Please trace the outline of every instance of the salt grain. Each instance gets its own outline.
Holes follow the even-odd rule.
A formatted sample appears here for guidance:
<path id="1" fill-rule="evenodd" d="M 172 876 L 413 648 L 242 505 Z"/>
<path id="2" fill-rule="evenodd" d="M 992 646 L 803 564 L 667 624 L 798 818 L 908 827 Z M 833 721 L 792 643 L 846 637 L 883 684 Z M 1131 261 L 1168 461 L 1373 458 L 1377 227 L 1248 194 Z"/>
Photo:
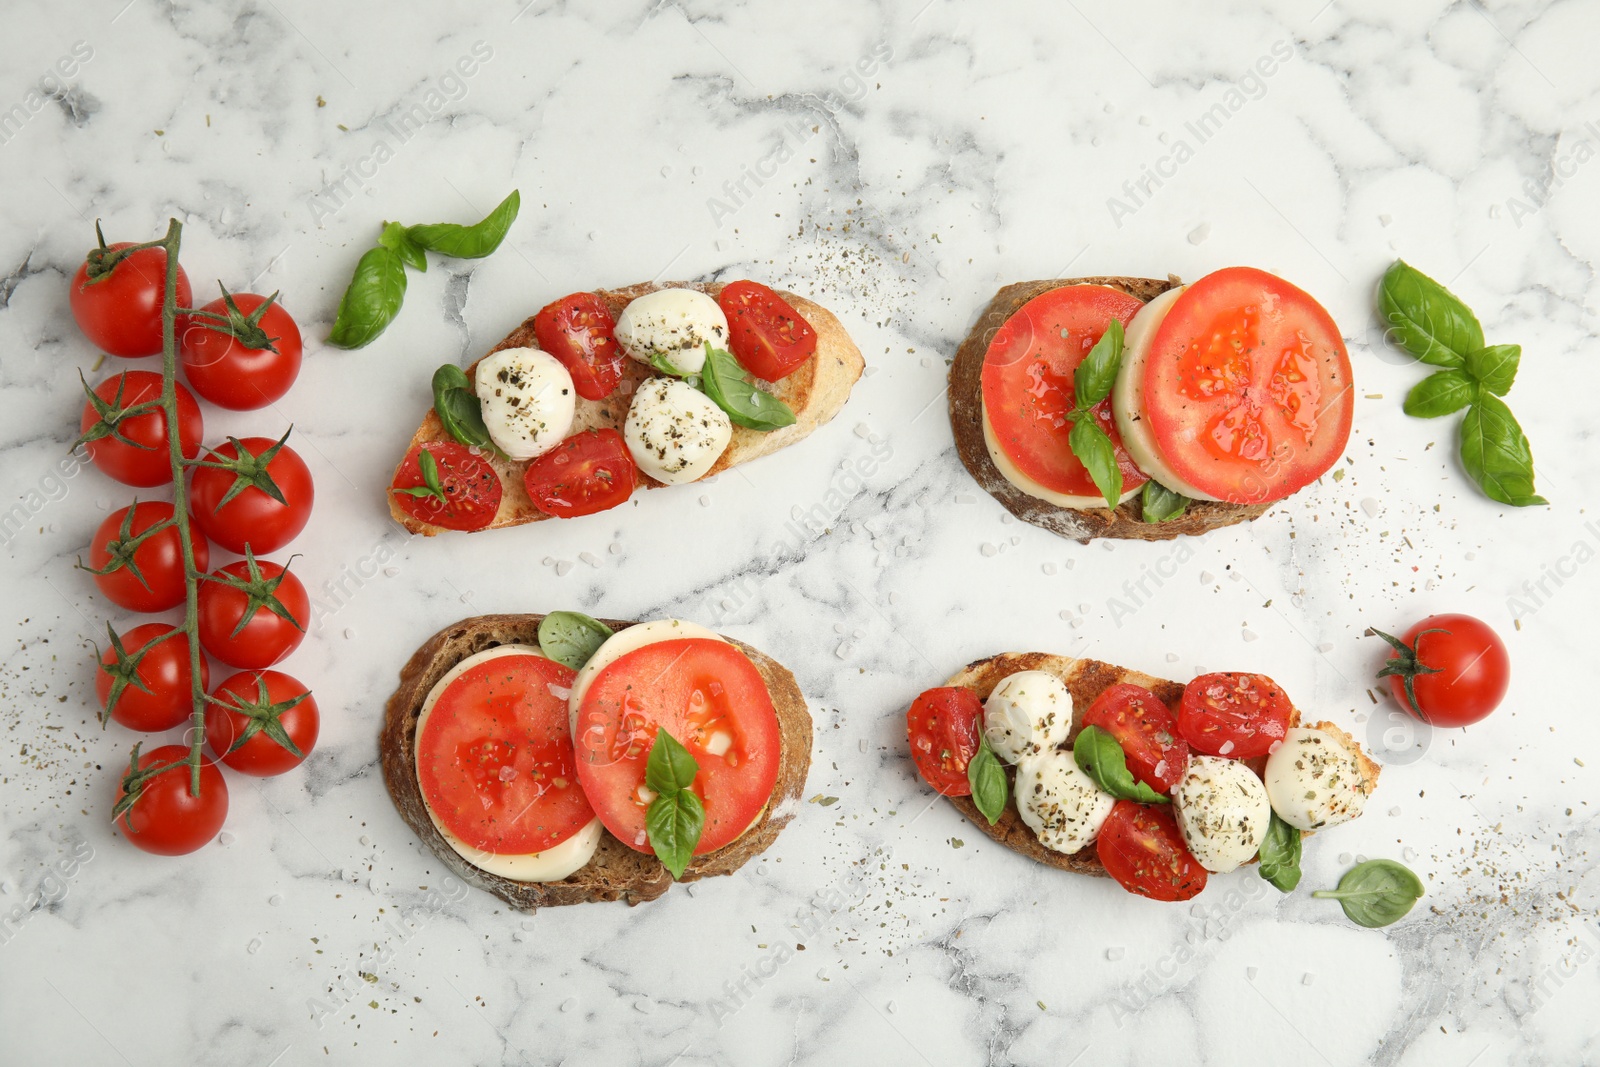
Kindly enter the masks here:
<path id="1" fill-rule="evenodd" d="M 358 842 L 364 847 L 370 847 L 373 843 L 371 839 L 368 835 L 361 835 Z"/>
<path id="2" fill-rule="evenodd" d="M 566 560 L 559 560 L 555 565 L 555 572 L 558 577 L 564 576 L 572 570 L 573 562 Z"/>
<path id="3" fill-rule="evenodd" d="M 1177 654 L 1170 652 L 1165 657 L 1167 662 L 1177 662 L 1179 658 Z"/>
<path id="4" fill-rule="evenodd" d="M 586 564 L 597 569 L 600 565 L 602 561 L 594 554 L 588 551 L 580 552 L 579 559 Z"/>
<path id="5" fill-rule="evenodd" d="M 711 498 L 707 495 L 703 495 L 699 497 L 699 502 L 702 507 L 709 507 L 711 504 Z"/>
<path id="6" fill-rule="evenodd" d="M 981 554 L 986 557 L 992 557 L 996 555 L 999 550 L 997 546 L 991 543 L 986 542 L 981 545 L 980 550 Z"/>
<path id="7" fill-rule="evenodd" d="M 1369 517 L 1376 516 L 1380 510 L 1380 504 L 1374 497 L 1366 497 L 1361 500 L 1360 505 L 1362 509 Z"/>
<path id="8" fill-rule="evenodd" d="M 1247 980 L 1253 981 L 1256 978 L 1258 971 L 1257 967 L 1246 967 L 1246 972 Z"/>
<path id="9" fill-rule="evenodd" d="M 1057 565 L 1051 562 L 1046 562 L 1042 564 L 1042 572 L 1046 575 L 1055 575 L 1057 572 Z"/>
<path id="10" fill-rule="evenodd" d="M 1189 233 L 1187 238 L 1190 244 L 1194 245 L 1198 245 L 1204 242 L 1209 235 L 1211 228 L 1210 223 L 1202 223 Z"/>
<path id="11" fill-rule="evenodd" d="M 1257 640 L 1258 635 L 1247 628 L 1242 630 L 1241 637 L 1246 642 L 1252 642 Z"/>
<path id="12" fill-rule="evenodd" d="M 1310 972 L 1306 972 L 1302 978 L 1302 985 L 1309 986 L 1313 984 L 1316 976 Z"/>
<path id="13" fill-rule="evenodd" d="M 235 835 L 230 832 L 224 831 L 217 838 L 219 845 L 228 846 L 234 843 L 236 839 Z"/>
<path id="14" fill-rule="evenodd" d="M 260 938 L 254 938 L 247 944 L 247 952 L 251 954 L 256 954 L 264 944 Z"/>
<path id="15" fill-rule="evenodd" d="M 861 753 L 866 753 L 868 750 L 868 743 L 866 739 L 860 739 L 858 743 L 858 748 Z"/>
<path id="16" fill-rule="evenodd" d="M 1117 946 L 1106 948 L 1105 958 L 1110 961 L 1116 961 L 1122 959 L 1125 954 L 1124 948 Z"/>
<path id="17" fill-rule="evenodd" d="M 561 1012 L 569 1012 L 575 1009 L 578 1005 L 579 1001 L 575 998 L 569 998 L 561 1003 L 560 1008 Z"/>
<path id="18" fill-rule="evenodd" d="M 384 568 L 384 572 L 385 576 L 391 578 L 396 577 L 400 573 L 399 568 L 392 566 Z"/>
<path id="19" fill-rule="evenodd" d="M 613 542 L 608 547 L 609 554 L 616 555 L 621 554 L 623 545 L 619 542 Z"/>
<path id="20" fill-rule="evenodd" d="M 1215 581 L 1215 577 L 1210 571 L 1203 571 L 1199 577 L 1200 584 L 1210 584 Z"/>
<path id="21" fill-rule="evenodd" d="M 356 631 L 352 628 L 347 628 L 343 631 L 343 635 L 346 640 L 354 639 L 356 635 Z"/>

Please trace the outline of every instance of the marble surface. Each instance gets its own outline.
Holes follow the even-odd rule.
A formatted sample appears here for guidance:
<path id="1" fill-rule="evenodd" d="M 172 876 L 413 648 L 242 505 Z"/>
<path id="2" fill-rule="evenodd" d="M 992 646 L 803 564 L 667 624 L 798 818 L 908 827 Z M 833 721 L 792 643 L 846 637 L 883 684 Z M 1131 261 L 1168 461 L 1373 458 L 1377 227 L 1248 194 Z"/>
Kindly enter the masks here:
<path id="1" fill-rule="evenodd" d="M 1596 4 L 1289 0 L 1258 4 L 632 3 L 355 4 L 15 1 L 0 50 L 0 490 L 0 508 L 24 511 L 5 541 L 0 698 L 0 1063 L 1126 1064 L 1564 1064 L 1597 1062 L 1600 724 L 1589 708 L 1600 478 L 1585 388 L 1594 383 L 1600 99 Z M 234 784 L 226 837 L 183 861 L 144 856 L 109 831 L 112 782 L 134 738 L 93 718 L 89 643 L 114 620 L 73 560 L 126 490 L 91 471 L 61 476 L 92 351 L 70 322 L 64 290 L 101 217 L 114 238 L 154 237 L 171 215 L 185 222 L 184 263 L 198 287 L 279 289 L 310 339 L 302 381 L 273 411 L 209 418 L 209 436 L 294 427 L 320 492 L 297 566 L 318 599 L 315 632 L 287 666 L 317 691 L 325 734 L 302 774 Z M 808 804 L 771 852 L 739 873 L 641 907 L 587 906 L 521 916 L 447 878 L 395 815 L 378 772 L 375 734 L 399 664 L 433 630 L 468 613 L 557 609 L 706 621 L 783 658 L 801 680 L 817 722 Z M 1063 274 L 1198 274 L 1239 262 L 1279 271 L 1324 301 L 1348 336 L 1361 395 L 1342 481 L 1326 479 L 1255 523 L 1183 544 L 1078 545 L 1012 521 L 962 471 L 943 412 L 946 359 L 998 283 Z M 1248 871 L 1220 878 L 1194 906 L 1159 906 L 998 850 L 922 787 L 904 755 L 902 710 L 914 694 L 975 657 L 1017 648 L 1087 654 L 1184 679 L 1200 667 L 1268 670 L 1302 705 L 1355 731 L 1388 765 L 1366 819 L 1308 842 L 1304 889 L 1282 898 Z M 433 540 L 408 539 L 390 523 L 379 493 L 444 360 L 470 360 L 547 300 L 582 287 L 721 275 L 756 277 L 812 295 L 846 320 L 871 366 L 844 413 L 807 443 L 734 474 L 584 521 Z M 1549 508 L 1513 511 L 1486 503 L 1455 466 L 1449 425 L 1406 419 L 1399 403 L 1418 370 L 1378 344 L 1370 307 L 1375 278 L 1399 254 L 1448 283 L 1480 312 L 1490 339 L 1525 346 L 1512 402 L 1530 431 Z M 1370 687 L 1384 651 L 1364 628 L 1396 629 L 1432 610 L 1469 610 L 1502 629 L 1516 668 L 1508 705 L 1481 727 L 1416 736 Z M 474 217 L 517 186 L 525 207 L 506 247 L 484 262 L 434 262 L 388 336 L 354 354 L 322 346 L 342 284 L 382 222 Z M 1430 895 L 1398 926 L 1364 931 L 1305 890 L 1333 883 L 1355 855 L 1402 857 L 1426 879 Z"/>

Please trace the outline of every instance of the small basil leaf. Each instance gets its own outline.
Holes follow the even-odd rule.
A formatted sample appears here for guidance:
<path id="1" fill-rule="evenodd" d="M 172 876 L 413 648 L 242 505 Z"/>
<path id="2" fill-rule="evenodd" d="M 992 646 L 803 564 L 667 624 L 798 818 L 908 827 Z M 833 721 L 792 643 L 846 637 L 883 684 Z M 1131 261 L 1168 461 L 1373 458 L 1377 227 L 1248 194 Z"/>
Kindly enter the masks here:
<path id="1" fill-rule="evenodd" d="M 1113 318 L 1106 331 L 1074 372 L 1076 403 L 1079 408 L 1090 408 L 1104 400 L 1110 395 L 1120 367 L 1124 343 L 1124 333 L 1121 321 Z"/>
<path id="2" fill-rule="evenodd" d="M 646 829 L 653 850 L 676 879 L 681 877 L 703 832 L 704 808 L 700 799 L 690 788 L 698 771 L 697 763 L 684 747 L 664 729 L 659 729 L 647 760 L 645 785 L 657 794 L 648 807 L 646 815 Z"/>
<path id="3" fill-rule="evenodd" d="M 692 784 L 698 771 L 698 763 L 684 746 L 664 729 L 659 729 L 647 760 L 645 783 L 647 787 L 658 794 L 668 794 L 688 789 Z"/>
<path id="4" fill-rule="evenodd" d="M 1433 373 L 1416 384 L 1410 391 L 1404 403 L 1404 410 L 1407 415 L 1422 418 L 1433 418 L 1451 414 L 1468 405 L 1474 397 L 1475 389 L 1472 379 L 1462 370 L 1444 369 Z"/>
<path id="5" fill-rule="evenodd" d="M 451 223 L 413 225 L 406 231 L 409 240 L 422 248 L 457 258 L 482 258 L 495 251 L 506 235 L 520 208 L 520 192 L 514 191 L 488 215 L 477 223 L 469 226 Z"/>
<path id="6" fill-rule="evenodd" d="M 1505 396 L 1514 381 L 1520 363 L 1521 347 L 1513 344 L 1488 346 L 1469 353 L 1466 358 L 1466 371 L 1486 389 L 1497 396 Z"/>
<path id="7" fill-rule="evenodd" d="M 404 265 L 399 255 L 390 248 L 379 246 L 367 251 L 358 262 L 352 279 L 339 304 L 334 325 L 328 339 L 329 343 L 337 347 L 352 349 L 363 347 L 381 334 L 399 311 L 406 291 L 406 278 Z"/>
<path id="8" fill-rule="evenodd" d="M 1189 499 L 1151 479 L 1144 484 L 1141 500 L 1141 520 L 1148 523 L 1159 523 L 1169 521 L 1182 515 L 1186 510 L 1189 503 Z"/>
<path id="9" fill-rule="evenodd" d="M 727 413 L 733 423 L 753 430 L 769 431 L 793 424 L 797 420 L 794 412 L 778 398 L 749 382 L 734 357 L 727 351 L 714 348 L 707 341 L 705 365 L 702 370 L 702 387 L 707 396 Z"/>
<path id="10" fill-rule="evenodd" d="M 1383 321 L 1391 328 L 1393 341 L 1423 362 L 1432 365 L 1456 368 L 1463 367 L 1467 354 L 1483 347 L 1484 343 L 1482 328 L 1472 311 L 1445 287 L 1404 262 L 1397 260 L 1385 274 L 1379 285 L 1378 304 Z"/>
<path id="11" fill-rule="evenodd" d="M 690 372 L 681 369 L 675 365 L 665 353 L 659 352 L 652 352 L 650 356 L 649 365 L 658 371 L 669 376 L 680 378 L 686 378 L 690 376 Z"/>
<path id="12" fill-rule="evenodd" d="M 445 430 L 456 440 L 464 444 L 490 450 L 503 455 L 493 443 L 482 417 L 480 399 L 470 391 L 470 383 L 464 371 L 453 363 L 439 366 L 432 378 L 434 408 Z"/>
<path id="13" fill-rule="evenodd" d="M 1117 460 L 1114 446 L 1092 411 L 1080 411 L 1073 419 L 1068 441 L 1071 451 L 1085 468 L 1104 497 L 1109 508 L 1117 508 L 1122 494 L 1123 478 Z"/>
<path id="14" fill-rule="evenodd" d="M 567 611 L 557 611 L 549 614 L 539 624 L 537 635 L 540 648 L 547 657 L 576 671 L 583 667 L 613 631 L 603 623 L 582 613 Z"/>
<path id="15" fill-rule="evenodd" d="M 988 742 L 985 734 L 979 730 L 979 749 L 968 765 L 968 778 L 974 804 L 992 826 L 997 822 L 1005 808 L 1009 791 L 1006 775 Z"/>
<path id="16" fill-rule="evenodd" d="M 1276 813 L 1272 811 L 1268 830 L 1259 850 L 1258 872 L 1262 878 L 1279 890 L 1286 893 L 1292 891 L 1298 884 L 1301 877 L 1302 835 L 1300 830 L 1284 822 Z"/>
<path id="17" fill-rule="evenodd" d="M 1505 403 L 1495 396 L 1484 394 L 1472 404 L 1461 423 L 1459 444 L 1460 458 L 1467 472 L 1491 499 L 1514 506 L 1542 505 L 1549 502 L 1535 492 L 1533 464 L 1530 445 L 1519 424 Z"/>
<path id="18" fill-rule="evenodd" d="M 421 272 L 427 272 L 427 261 L 423 249 L 410 238 L 404 225 L 397 222 L 386 222 L 380 235 L 379 244 L 396 252 L 405 264 Z"/>
<path id="19" fill-rule="evenodd" d="M 1311 895 L 1315 898 L 1338 900 L 1348 918 L 1359 925 L 1371 928 L 1384 927 L 1405 916 L 1424 893 L 1424 886 L 1418 876 L 1400 863 L 1385 859 L 1375 859 L 1359 864 L 1344 875 L 1335 890 L 1317 890 Z"/>
<path id="20" fill-rule="evenodd" d="M 1127 767 L 1125 753 L 1113 735 L 1099 727 L 1090 725 L 1081 730 L 1073 744 L 1073 755 L 1077 764 L 1101 789 L 1115 797 L 1146 803 L 1169 803 L 1170 799 L 1134 777 Z"/>

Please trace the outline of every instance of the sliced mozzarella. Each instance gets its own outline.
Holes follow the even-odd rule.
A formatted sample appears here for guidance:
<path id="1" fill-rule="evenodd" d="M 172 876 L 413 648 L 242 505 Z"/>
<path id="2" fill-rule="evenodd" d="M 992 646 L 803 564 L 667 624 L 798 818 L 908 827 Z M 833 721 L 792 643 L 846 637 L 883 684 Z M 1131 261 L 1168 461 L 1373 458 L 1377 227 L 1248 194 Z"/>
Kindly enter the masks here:
<path id="1" fill-rule="evenodd" d="M 561 880 L 581 868 L 592 858 L 603 833 L 603 826 L 598 818 L 592 819 L 573 835 L 539 853 L 525 854 L 501 854 L 484 851 L 462 841 L 447 829 L 436 815 L 426 793 L 422 793 L 424 806 L 437 831 L 456 853 L 473 865 L 492 874 L 519 882 L 545 882 Z M 416 736 L 420 736 L 440 696 L 461 675 L 482 662 L 509 655 L 544 655 L 536 645 L 511 644 L 496 647 L 462 660 L 435 683 L 424 703 L 416 724 Z M 421 755 L 418 749 L 416 759 L 420 761 Z"/>
<path id="2" fill-rule="evenodd" d="M 1337 738 L 1320 729 L 1296 727 L 1289 730 L 1284 740 L 1268 758 L 1265 770 L 1265 787 L 1272 807 L 1283 821 L 1301 830 L 1318 830 L 1351 821 L 1362 813 L 1369 788 L 1357 755 Z"/>
<path id="3" fill-rule="evenodd" d="M 676 619 L 662 619 L 637 624 L 618 631 L 604 642 L 577 673 L 569 695 L 569 722 L 574 738 L 579 735 L 578 713 L 588 689 L 597 675 L 608 666 L 629 653 L 661 641 L 692 638 L 726 641 L 720 635 L 698 624 Z"/>
<path id="4" fill-rule="evenodd" d="M 655 358 L 664 361 L 679 373 L 686 375 L 698 374 L 704 366 L 706 343 L 717 349 L 728 349 L 729 328 L 726 317 L 715 299 L 697 290 L 669 288 L 646 294 L 629 303 L 616 322 L 615 337 L 626 353 L 634 359 L 648 365 Z"/>
<path id="5" fill-rule="evenodd" d="M 997 756 L 1008 763 L 1015 764 L 1026 757 L 1055 749 L 1066 740 L 1072 724 L 1073 701 L 1070 692 L 1058 678 L 1046 672 L 1033 670 L 1018 672 L 1003 679 L 994 689 L 984 704 L 984 728 L 989 744 Z"/>
<path id="6" fill-rule="evenodd" d="M 1175 816 L 1189 850 L 1202 867 L 1214 873 L 1228 873 L 1257 854 L 1269 828 L 1271 809 L 1262 781 L 1245 763 L 1235 760 L 1192 753 L 1185 774 L 1171 794 Z"/>
<path id="7" fill-rule="evenodd" d="M 1138 311 L 1127 330 L 1123 357 L 1112 393 L 1112 406 L 1124 447 L 1137 466 L 1149 476 L 1168 488 L 1194 499 L 1213 500 L 1218 498 L 1200 491 L 1177 475 L 1163 457 L 1145 416 L 1144 385 L 1151 342 L 1159 326 L 1186 287 L 1177 287 L 1154 298 Z"/>
<path id="8" fill-rule="evenodd" d="M 641 384 L 635 392 L 624 426 L 624 439 L 635 462 L 645 474 L 665 484 L 681 484 L 699 479 L 711 469 L 731 441 L 732 425 L 726 413 L 702 392 L 676 378 L 654 377 Z"/>
<path id="9" fill-rule="evenodd" d="M 576 394 L 569 371 L 554 357 L 536 348 L 511 348 L 492 353 L 480 360 L 475 372 L 475 391 L 480 401 L 483 421 L 494 444 L 513 460 L 530 460 L 554 448 L 570 432 L 574 418 Z"/>
<path id="10" fill-rule="evenodd" d="M 1039 754 L 1024 757 L 1018 765 L 1014 788 L 1020 816 L 1046 848 L 1068 854 L 1075 853 L 1094 840 L 1115 805 L 1114 798 L 1100 789 L 1078 766 L 1070 753 L 1052 749 Z"/>
<path id="11" fill-rule="evenodd" d="M 1106 507 L 1105 497 L 1099 495 L 1075 495 L 1058 492 L 1039 483 L 1021 470 L 1004 451 L 994 432 L 985 406 L 981 414 L 985 443 L 991 459 L 1006 481 L 1019 490 L 1037 498 L 1064 508 Z M 1119 502 L 1126 501 L 1142 491 L 1142 484 L 1124 492 Z"/>

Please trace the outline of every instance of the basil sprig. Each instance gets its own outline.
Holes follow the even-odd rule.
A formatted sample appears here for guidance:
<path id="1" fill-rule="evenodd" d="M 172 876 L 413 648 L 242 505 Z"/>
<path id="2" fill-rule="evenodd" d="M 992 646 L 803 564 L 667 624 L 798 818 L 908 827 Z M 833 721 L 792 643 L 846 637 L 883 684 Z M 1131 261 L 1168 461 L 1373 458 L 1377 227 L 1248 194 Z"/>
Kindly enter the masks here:
<path id="1" fill-rule="evenodd" d="M 1300 830 L 1284 822 L 1275 811 L 1270 814 L 1269 828 L 1259 850 L 1258 872 L 1263 879 L 1286 894 L 1296 888 L 1301 878 L 1302 835 Z"/>
<path id="2" fill-rule="evenodd" d="M 784 402 L 749 381 L 733 355 L 706 342 L 706 359 L 701 374 L 702 389 L 708 397 L 728 414 L 730 421 L 740 426 L 760 431 L 770 431 L 795 423 L 796 415 Z"/>
<path id="3" fill-rule="evenodd" d="M 993 826 L 1004 811 L 1010 788 L 1004 771 L 980 727 L 979 736 L 979 749 L 968 764 L 968 778 L 974 804 Z"/>
<path id="4" fill-rule="evenodd" d="M 537 635 L 540 648 L 547 657 L 576 671 L 582 668 L 605 641 L 615 632 L 603 623 L 585 614 L 569 611 L 556 611 L 548 614 L 538 626 Z"/>
<path id="5" fill-rule="evenodd" d="M 1485 345 L 1482 328 L 1472 311 L 1445 287 L 1404 262 L 1396 261 L 1385 274 L 1378 288 L 1378 310 L 1396 344 L 1426 364 L 1442 368 L 1412 387 L 1403 409 L 1414 417 L 1436 418 L 1467 409 L 1459 430 L 1458 451 L 1463 467 L 1488 497 L 1518 507 L 1549 503 L 1535 491 L 1533 461 L 1529 441 L 1508 406 L 1500 398 L 1510 390 L 1520 363 L 1520 345 Z"/>
<path id="6" fill-rule="evenodd" d="M 690 788 L 698 771 L 698 764 L 685 748 L 664 729 L 659 728 L 646 764 L 645 786 L 657 794 L 646 811 L 646 829 L 653 850 L 676 880 L 681 877 L 703 832 L 705 814 L 702 801 Z"/>
<path id="7" fill-rule="evenodd" d="M 1141 498 L 1141 521 L 1148 523 L 1161 523 L 1180 517 L 1186 510 L 1189 503 L 1189 499 L 1151 479 L 1145 483 Z"/>
<path id="8" fill-rule="evenodd" d="M 1371 928 L 1384 927 L 1404 917 L 1424 893 L 1423 884 L 1416 874 L 1398 862 L 1385 859 L 1375 859 L 1358 864 L 1342 877 L 1336 889 L 1314 891 L 1313 898 L 1338 900 L 1348 918 L 1359 925 Z"/>
<path id="9" fill-rule="evenodd" d="M 1122 494 L 1123 478 L 1110 437 L 1101 426 L 1093 409 L 1110 395 L 1121 361 L 1124 343 L 1124 334 L 1121 321 L 1113 319 L 1105 333 L 1074 371 L 1075 407 L 1067 416 L 1072 425 L 1068 435 L 1068 443 L 1072 452 L 1085 468 L 1111 508 L 1117 508 Z"/>
<path id="10" fill-rule="evenodd" d="M 441 504 L 448 504 L 448 498 L 442 486 L 440 471 L 435 457 L 425 446 L 420 449 L 418 458 L 419 468 L 425 485 L 400 488 L 393 490 L 398 494 L 420 499 L 431 498 L 438 500 Z"/>
<path id="11" fill-rule="evenodd" d="M 461 368 L 453 364 L 439 366 L 432 378 L 434 409 L 444 429 L 455 439 L 464 444 L 501 453 L 493 443 L 482 417 L 480 400 L 471 390 L 468 377 Z"/>
<path id="12" fill-rule="evenodd" d="M 1170 799 L 1136 778 L 1127 767 L 1125 753 L 1113 735 L 1098 726 L 1085 726 L 1074 741 L 1073 754 L 1078 766 L 1104 791 L 1119 799 L 1128 799 L 1143 803 L 1169 803 Z"/>

